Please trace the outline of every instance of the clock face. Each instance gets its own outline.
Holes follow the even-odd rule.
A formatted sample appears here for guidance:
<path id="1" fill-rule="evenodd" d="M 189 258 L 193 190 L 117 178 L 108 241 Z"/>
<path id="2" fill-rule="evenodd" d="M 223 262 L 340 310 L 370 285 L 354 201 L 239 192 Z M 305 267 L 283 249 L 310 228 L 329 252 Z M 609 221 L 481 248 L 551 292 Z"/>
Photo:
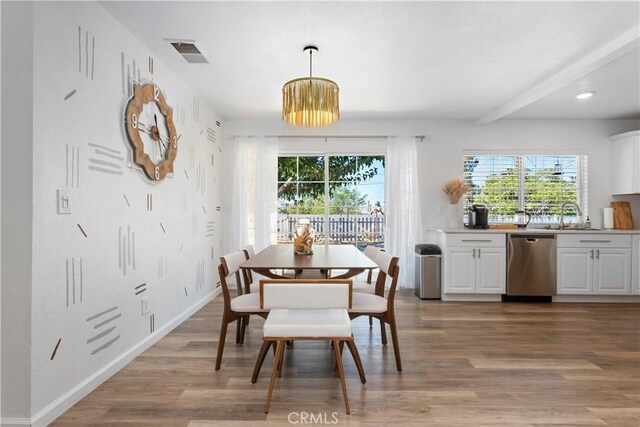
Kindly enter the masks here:
<path id="1" fill-rule="evenodd" d="M 128 139 L 134 150 L 134 162 L 141 166 L 147 177 L 154 181 L 162 181 L 168 173 L 173 173 L 173 163 L 177 154 L 177 142 L 178 138 L 173 119 L 173 109 L 168 106 L 164 95 L 158 86 L 153 83 L 142 85 L 134 84 L 134 96 L 129 100 L 125 113 L 125 123 Z"/>

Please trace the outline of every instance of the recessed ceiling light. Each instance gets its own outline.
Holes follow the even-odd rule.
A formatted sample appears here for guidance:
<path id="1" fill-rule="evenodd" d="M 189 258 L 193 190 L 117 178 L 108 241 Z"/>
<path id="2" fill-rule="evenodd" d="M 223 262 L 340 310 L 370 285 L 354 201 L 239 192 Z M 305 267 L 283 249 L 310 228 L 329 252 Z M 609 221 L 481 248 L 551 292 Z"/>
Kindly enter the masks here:
<path id="1" fill-rule="evenodd" d="M 579 94 L 575 95 L 576 98 L 581 100 L 590 98 L 591 97 L 596 93 L 592 91 L 588 91 L 588 92 L 577 93 Z"/>

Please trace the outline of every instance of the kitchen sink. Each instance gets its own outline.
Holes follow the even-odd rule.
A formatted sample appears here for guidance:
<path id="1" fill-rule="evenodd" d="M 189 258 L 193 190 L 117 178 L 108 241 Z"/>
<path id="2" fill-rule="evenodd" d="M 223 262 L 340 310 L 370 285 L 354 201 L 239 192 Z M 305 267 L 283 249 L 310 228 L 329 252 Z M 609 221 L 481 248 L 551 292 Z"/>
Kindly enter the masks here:
<path id="1" fill-rule="evenodd" d="M 602 229 L 596 228 L 581 228 L 573 226 L 569 226 L 562 229 L 557 225 L 550 225 L 548 226 L 543 226 L 535 227 L 535 229 L 545 230 L 566 231 L 578 231 L 582 232 L 597 231 L 602 231 Z"/>

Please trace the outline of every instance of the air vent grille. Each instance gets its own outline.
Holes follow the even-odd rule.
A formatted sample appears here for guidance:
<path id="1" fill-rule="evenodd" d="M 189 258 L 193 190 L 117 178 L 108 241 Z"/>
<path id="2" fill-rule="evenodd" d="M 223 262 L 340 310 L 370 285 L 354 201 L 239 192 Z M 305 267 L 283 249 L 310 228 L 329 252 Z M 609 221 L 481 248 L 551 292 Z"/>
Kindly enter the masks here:
<path id="1" fill-rule="evenodd" d="M 170 43 L 183 58 L 189 63 L 200 64 L 204 64 L 208 63 L 208 61 L 201 52 L 196 45 L 194 41 L 170 41 Z"/>

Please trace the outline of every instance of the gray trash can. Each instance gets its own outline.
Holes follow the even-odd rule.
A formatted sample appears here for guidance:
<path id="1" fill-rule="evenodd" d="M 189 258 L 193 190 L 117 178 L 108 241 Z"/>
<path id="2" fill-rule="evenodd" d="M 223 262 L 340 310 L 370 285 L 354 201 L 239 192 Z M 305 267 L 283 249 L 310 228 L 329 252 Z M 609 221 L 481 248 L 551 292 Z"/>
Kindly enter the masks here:
<path id="1" fill-rule="evenodd" d="M 441 260 L 442 254 L 441 250 L 437 245 L 431 244 L 419 244 L 415 246 L 415 295 L 421 299 L 441 299 Z"/>

